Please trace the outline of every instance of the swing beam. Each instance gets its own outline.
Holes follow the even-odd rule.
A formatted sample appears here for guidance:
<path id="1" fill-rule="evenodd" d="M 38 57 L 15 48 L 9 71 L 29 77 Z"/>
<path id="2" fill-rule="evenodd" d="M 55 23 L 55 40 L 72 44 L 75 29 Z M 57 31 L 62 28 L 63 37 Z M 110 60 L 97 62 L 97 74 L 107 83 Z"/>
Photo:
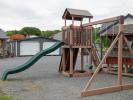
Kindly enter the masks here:
<path id="1" fill-rule="evenodd" d="M 85 27 L 91 26 L 94 25 L 106 23 L 111 22 L 117 21 L 123 16 L 118 16 L 114 17 L 105 19 L 92 22 L 84 24 L 82 25 Z"/>

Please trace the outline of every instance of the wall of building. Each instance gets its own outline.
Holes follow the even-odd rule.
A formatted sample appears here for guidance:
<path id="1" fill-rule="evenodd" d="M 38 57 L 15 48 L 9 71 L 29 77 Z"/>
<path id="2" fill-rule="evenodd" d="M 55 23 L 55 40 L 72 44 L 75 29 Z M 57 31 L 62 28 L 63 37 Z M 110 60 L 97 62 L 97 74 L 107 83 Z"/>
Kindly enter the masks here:
<path id="1" fill-rule="evenodd" d="M 36 38 L 34 39 L 29 39 L 22 41 L 24 40 L 20 41 L 16 41 L 10 42 L 7 43 L 9 48 L 8 48 L 10 52 L 11 53 L 15 56 L 20 56 L 20 44 L 25 41 L 34 41 L 39 42 L 40 46 L 40 51 L 43 50 L 43 43 L 46 42 L 57 42 L 55 41 L 43 38 Z M 61 50 L 60 49 L 60 51 L 61 51 Z"/>
<path id="2" fill-rule="evenodd" d="M 129 18 L 129 17 L 124 20 L 124 25 L 133 24 L 133 18 Z"/>

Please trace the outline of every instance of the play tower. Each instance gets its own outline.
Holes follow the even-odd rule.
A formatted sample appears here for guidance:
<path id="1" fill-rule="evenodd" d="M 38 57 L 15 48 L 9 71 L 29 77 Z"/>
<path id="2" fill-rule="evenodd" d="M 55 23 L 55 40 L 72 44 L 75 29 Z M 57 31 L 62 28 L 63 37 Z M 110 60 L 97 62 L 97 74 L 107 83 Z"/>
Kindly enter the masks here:
<path id="1" fill-rule="evenodd" d="M 89 61 L 90 65 L 92 63 L 91 58 L 92 39 L 92 26 L 82 27 L 83 18 L 87 18 L 89 21 L 90 22 L 93 17 L 91 13 L 85 10 L 81 10 L 71 9 L 67 8 L 64 13 L 62 18 L 63 18 L 65 22 L 65 26 L 62 27 L 62 41 L 63 41 L 65 45 L 62 48 L 62 55 L 60 64 L 59 68 L 59 72 L 61 72 L 66 76 L 72 77 L 73 76 L 86 76 L 91 75 L 91 73 L 87 71 L 84 70 L 84 57 L 83 57 L 85 49 L 86 50 L 88 50 L 90 57 Z M 76 70 L 76 66 L 77 57 L 80 50 L 80 53 L 81 57 L 80 62 L 81 66 L 80 70 Z M 66 25 L 66 21 L 69 20 L 73 21 L 71 22 L 73 23 L 69 26 Z M 75 22 L 79 22 L 80 24 L 77 26 L 76 27 Z"/>

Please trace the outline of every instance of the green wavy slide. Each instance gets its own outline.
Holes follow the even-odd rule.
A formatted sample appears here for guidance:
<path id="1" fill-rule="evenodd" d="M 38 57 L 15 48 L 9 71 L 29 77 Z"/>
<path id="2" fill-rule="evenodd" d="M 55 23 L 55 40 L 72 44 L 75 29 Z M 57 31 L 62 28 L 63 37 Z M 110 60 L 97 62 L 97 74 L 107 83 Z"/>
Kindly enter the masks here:
<path id="1" fill-rule="evenodd" d="M 46 49 L 41 51 L 36 54 L 25 63 L 15 68 L 9 69 L 8 69 L 3 73 L 2 78 L 3 81 L 6 80 L 8 75 L 18 73 L 23 71 L 29 68 L 39 60 L 39 59 L 45 55 L 50 53 L 54 51 L 63 45 L 63 42 L 58 42 L 56 43 L 52 46 Z"/>

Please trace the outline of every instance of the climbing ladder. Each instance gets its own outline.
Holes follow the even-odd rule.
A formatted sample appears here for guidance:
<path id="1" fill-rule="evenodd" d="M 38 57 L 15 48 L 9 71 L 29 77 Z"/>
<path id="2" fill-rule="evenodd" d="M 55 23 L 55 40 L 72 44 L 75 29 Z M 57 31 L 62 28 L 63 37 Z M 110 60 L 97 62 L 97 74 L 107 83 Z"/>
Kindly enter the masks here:
<path id="1" fill-rule="evenodd" d="M 98 66 L 100 62 L 100 58 L 98 53 L 94 44 L 91 46 L 93 46 L 92 49 L 92 59 L 95 66 L 96 68 Z"/>

